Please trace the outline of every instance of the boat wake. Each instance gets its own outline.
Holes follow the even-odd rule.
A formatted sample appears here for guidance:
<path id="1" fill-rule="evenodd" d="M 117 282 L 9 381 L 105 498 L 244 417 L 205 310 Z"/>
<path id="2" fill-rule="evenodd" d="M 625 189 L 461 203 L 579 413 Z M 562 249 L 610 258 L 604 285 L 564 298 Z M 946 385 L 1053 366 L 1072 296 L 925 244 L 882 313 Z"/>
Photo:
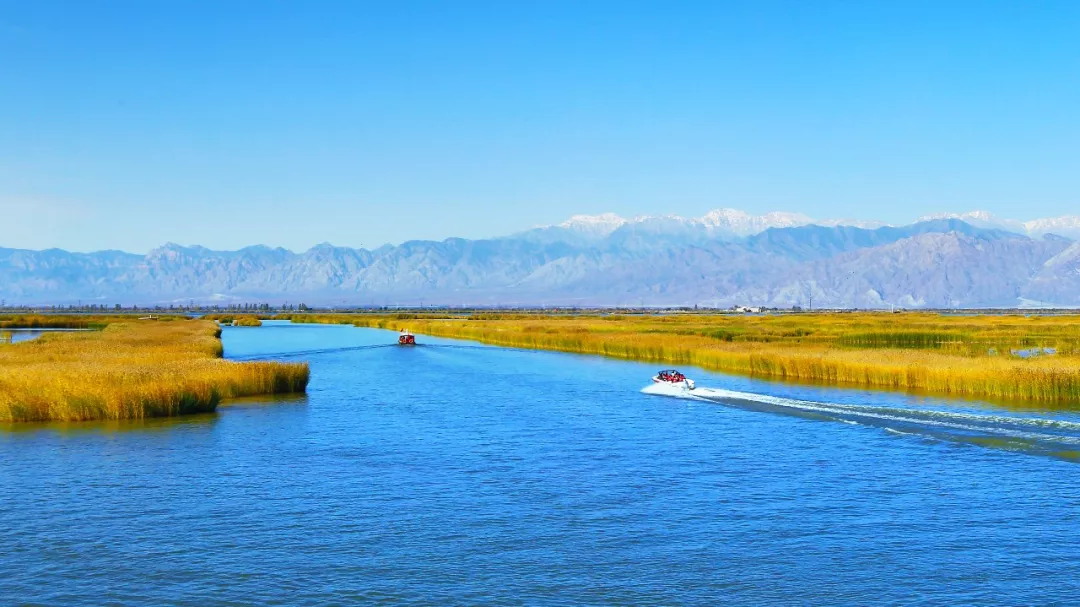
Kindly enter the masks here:
<path id="1" fill-rule="evenodd" d="M 739 408 L 879 428 L 896 435 L 974 444 L 1008 450 L 1043 454 L 1080 460 L 1080 422 L 1048 418 L 946 411 L 931 409 L 833 403 L 810 401 L 706 387 L 689 390 L 654 384 L 643 389 L 644 393 L 716 403 Z"/>
<path id="2" fill-rule="evenodd" d="M 392 347 L 397 347 L 397 344 L 375 344 L 373 345 L 365 345 L 317 349 L 297 351 L 259 353 L 251 355 L 227 356 L 228 360 L 242 362 L 264 360 L 277 360 L 293 358 L 303 358 L 326 354 L 355 351 L 370 350 Z"/>

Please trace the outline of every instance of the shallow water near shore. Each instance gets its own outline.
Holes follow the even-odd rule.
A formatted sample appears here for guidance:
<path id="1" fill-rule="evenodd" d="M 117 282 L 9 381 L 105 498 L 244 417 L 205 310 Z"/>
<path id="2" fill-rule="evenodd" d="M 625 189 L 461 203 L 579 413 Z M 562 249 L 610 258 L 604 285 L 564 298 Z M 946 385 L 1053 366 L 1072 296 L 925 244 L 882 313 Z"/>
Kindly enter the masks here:
<path id="1" fill-rule="evenodd" d="M 83 329 L 58 329 L 46 328 L 44 329 L 0 329 L 0 345 L 17 343 L 34 340 L 47 333 L 79 331 Z"/>
<path id="2" fill-rule="evenodd" d="M 515 350 L 420 336 L 418 347 L 397 347 L 394 332 L 330 325 L 269 323 L 260 328 L 224 328 L 226 357 L 310 360 L 312 374 L 307 396 L 231 401 L 211 415 L 140 422 L 77 424 L 23 424 L 0 431 L 0 567 L 0 604 L 89 605 L 320 605 L 357 603 L 506 605 L 1047 604 L 1072 602 L 1080 588 L 1080 488 L 1072 452 L 1080 452 L 1080 416 L 1069 412 L 1017 411 L 991 405 L 871 391 L 785 384 L 685 369 L 701 388 L 695 394 L 644 394 L 655 366 L 560 353 Z"/>

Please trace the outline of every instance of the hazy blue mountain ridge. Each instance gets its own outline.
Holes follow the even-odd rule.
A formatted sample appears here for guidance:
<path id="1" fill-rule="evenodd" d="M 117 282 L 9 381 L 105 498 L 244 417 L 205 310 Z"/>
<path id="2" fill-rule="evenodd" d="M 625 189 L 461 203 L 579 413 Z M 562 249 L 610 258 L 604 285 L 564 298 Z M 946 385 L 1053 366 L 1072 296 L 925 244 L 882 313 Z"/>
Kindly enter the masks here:
<path id="1" fill-rule="evenodd" d="M 801 216 L 786 214 L 769 220 L 797 225 L 765 228 L 747 236 L 732 237 L 731 222 L 742 221 L 739 230 L 757 229 L 740 215 L 719 214 L 712 219 L 721 229 L 702 220 L 661 217 L 629 221 L 611 216 L 581 220 L 582 225 L 539 228 L 503 238 L 475 240 L 412 241 L 371 251 L 322 244 L 300 253 L 259 245 L 228 252 L 170 243 L 142 255 L 112 251 L 73 253 L 55 249 L 40 251 L 0 249 L 0 297 L 11 303 L 166 303 L 172 301 L 285 301 L 343 305 L 392 304 L 563 305 L 811 305 L 837 307 L 904 307 L 1054 305 L 1080 305 L 1080 250 L 1071 239 L 1050 235 L 1033 237 L 993 227 L 978 227 L 951 216 L 898 227 L 867 228 L 802 224 Z"/>

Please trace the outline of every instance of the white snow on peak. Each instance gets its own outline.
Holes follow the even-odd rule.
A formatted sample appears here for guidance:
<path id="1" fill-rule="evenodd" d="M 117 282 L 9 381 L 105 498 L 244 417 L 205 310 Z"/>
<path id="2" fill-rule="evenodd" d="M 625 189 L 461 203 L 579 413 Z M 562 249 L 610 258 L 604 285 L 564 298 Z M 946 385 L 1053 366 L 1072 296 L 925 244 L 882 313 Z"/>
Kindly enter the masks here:
<path id="1" fill-rule="evenodd" d="M 1050 233 L 1076 238 L 1080 235 L 1080 216 L 1072 215 L 1053 218 L 1039 219 L 1028 221 L 1023 224 L 1027 232 L 1032 235 L 1042 235 Z"/>
<path id="2" fill-rule="evenodd" d="M 811 224 L 815 221 L 803 214 L 784 212 L 772 212 L 761 215 L 753 215 L 741 210 L 729 208 L 720 208 L 711 211 L 698 218 L 685 218 L 674 214 L 636 216 L 631 219 L 626 219 L 613 213 L 606 213 L 598 215 L 575 215 L 554 227 L 573 230 L 595 236 L 604 236 L 627 224 L 665 224 L 677 226 L 705 228 L 711 232 L 722 232 L 740 236 L 752 235 L 774 227 L 793 227 Z"/>
<path id="3" fill-rule="evenodd" d="M 985 221 L 998 221 L 998 218 L 993 214 L 989 212 L 976 210 L 965 214 L 968 218 Z"/>
<path id="4" fill-rule="evenodd" d="M 795 227 L 812 224 L 829 227 L 846 226 L 873 229 L 893 225 L 876 220 L 842 219 L 815 220 L 803 214 L 779 211 L 756 215 L 735 208 L 717 208 L 697 218 L 686 218 L 675 215 L 642 215 L 628 219 L 613 213 L 594 215 L 575 215 L 553 227 L 568 229 L 593 238 L 603 238 L 625 225 L 647 224 L 650 230 L 663 230 L 665 224 L 673 229 L 703 229 L 711 234 L 741 237 L 753 235 L 771 228 Z M 1039 219 L 1023 222 L 1013 219 L 1002 218 L 982 209 L 963 213 L 945 212 L 926 215 L 917 218 L 918 222 L 945 219 L 959 219 L 977 227 L 1003 230 L 1035 237 L 1053 234 L 1080 240 L 1080 216 L 1076 215 Z"/>
<path id="5" fill-rule="evenodd" d="M 600 236 L 608 234 L 629 222 L 626 219 L 613 213 L 605 213 L 598 215 L 574 215 L 567 220 L 557 225 L 558 227 Z"/>
<path id="6" fill-rule="evenodd" d="M 670 214 L 665 214 L 663 215 L 642 215 L 636 216 L 630 221 L 627 223 L 642 223 L 662 221 L 672 223 L 688 223 L 692 220 L 688 220 L 678 215 Z"/>
<path id="7" fill-rule="evenodd" d="M 1037 219 L 1023 222 L 1013 219 L 1000 218 L 986 211 L 973 211 L 964 213 L 938 213 L 921 217 L 917 221 L 954 218 L 958 219 L 979 227 L 1001 229 L 1030 236 L 1040 236 L 1051 233 L 1063 236 L 1075 238 L 1080 237 L 1080 216 L 1073 215 L 1050 218 Z"/>
<path id="8" fill-rule="evenodd" d="M 707 225 L 718 225 L 743 222 L 751 220 L 751 215 L 741 210 L 730 208 L 719 208 L 708 212 L 698 220 Z"/>
<path id="9" fill-rule="evenodd" d="M 963 213 L 946 212 L 942 212 L 921 216 L 916 220 L 919 222 L 946 219 L 959 219 L 965 221 L 971 220 L 985 222 L 996 222 L 1000 221 L 996 216 L 986 211 L 976 210 Z"/>
<path id="10" fill-rule="evenodd" d="M 792 227 L 810 224 L 814 221 L 809 217 L 801 214 L 785 212 L 772 212 L 757 216 L 749 214 L 742 210 L 727 208 L 720 208 L 709 212 L 695 221 L 710 229 L 725 231 L 741 236 L 752 235 L 774 227 Z"/>
<path id="11" fill-rule="evenodd" d="M 1027 230 L 1021 222 L 1015 220 L 1000 218 L 989 212 L 980 210 L 961 213 L 937 213 L 920 217 L 917 221 L 922 221 L 942 219 L 958 219 L 979 228 L 998 229 L 1017 233 L 1026 234 Z"/>

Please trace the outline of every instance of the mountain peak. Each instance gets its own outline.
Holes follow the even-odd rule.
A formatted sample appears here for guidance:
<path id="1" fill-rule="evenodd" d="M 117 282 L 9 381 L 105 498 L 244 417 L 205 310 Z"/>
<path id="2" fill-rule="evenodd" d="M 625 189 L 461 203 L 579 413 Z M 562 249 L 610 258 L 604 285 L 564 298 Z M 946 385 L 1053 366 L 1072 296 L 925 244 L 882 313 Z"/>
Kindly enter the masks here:
<path id="1" fill-rule="evenodd" d="M 558 227 L 591 234 L 596 235 L 607 235 L 625 224 L 629 221 L 615 213 L 604 213 L 597 215 L 586 215 L 584 214 L 574 215 L 565 221 L 555 226 Z"/>
<path id="2" fill-rule="evenodd" d="M 751 217 L 749 213 L 738 209 L 730 208 L 718 208 L 708 212 L 700 218 L 704 222 L 736 221 L 749 219 Z"/>
<path id="3" fill-rule="evenodd" d="M 1029 234 L 1035 236 L 1050 234 L 1075 238 L 1080 237 L 1080 216 L 1074 215 L 1068 215 L 1052 218 L 1038 219 L 1024 222 L 1024 227 Z"/>
<path id="4" fill-rule="evenodd" d="M 188 246 L 181 245 L 174 242 L 166 242 L 166 243 L 148 252 L 147 257 L 167 257 L 174 258 L 178 256 L 189 254 L 199 254 L 211 252 L 209 249 L 198 245 Z"/>
<path id="5" fill-rule="evenodd" d="M 945 219 L 957 219 L 972 222 L 1002 222 L 995 215 L 987 211 L 981 210 L 976 210 L 962 213 L 948 212 L 940 212 L 922 216 L 917 219 L 917 222 L 931 221 Z"/>
<path id="6" fill-rule="evenodd" d="M 741 210 L 729 208 L 719 208 L 711 211 L 695 221 L 711 230 L 731 233 L 738 236 L 749 236 L 763 231 L 770 228 L 803 226 L 814 222 L 811 218 L 802 214 L 778 211 L 771 212 L 756 216 Z"/>
<path id="7" fill-rule="evenodd" d="M 1054 234 L 1071 238 L 1080 238 L 1080 216 L 1072 215 L 1031 220 L 1022 222 L 1017 220 L 1000 218 L 989 212 L 977 210 L 963 213 L 938 213 L 921 217 L 918 221 L 945 219 L 957 219 L 981 228 L 998 229 L 1034 237 L 1038 237 L 1048 234 Z"/>

